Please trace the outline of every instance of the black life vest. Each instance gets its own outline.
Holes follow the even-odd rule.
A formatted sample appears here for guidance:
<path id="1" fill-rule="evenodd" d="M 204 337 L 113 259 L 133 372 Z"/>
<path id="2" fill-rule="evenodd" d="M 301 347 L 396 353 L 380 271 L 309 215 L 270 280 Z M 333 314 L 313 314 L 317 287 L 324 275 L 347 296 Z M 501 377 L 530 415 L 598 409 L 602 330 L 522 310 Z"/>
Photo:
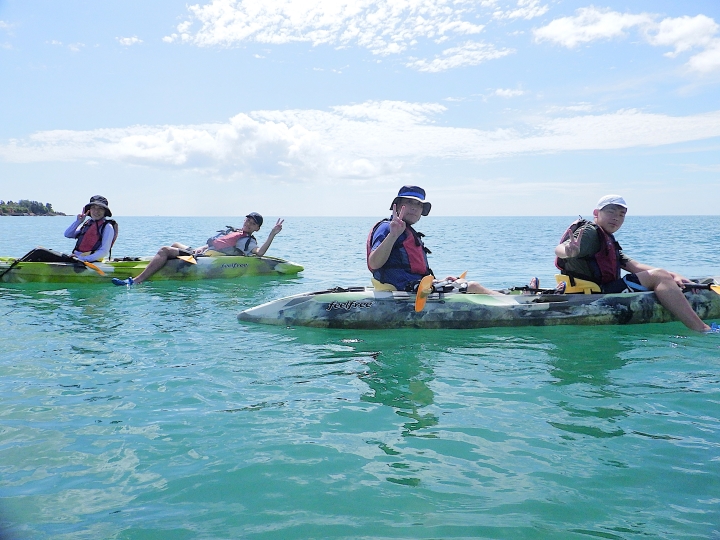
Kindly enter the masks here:
<path id="1" fill-rule="evenodd" d="M 593 274 L 588 276 L 566 270 L 566 260 L 556 256 L 555 265 L 562 273 L 571 277 L 592 281 L 600 285 L 607 284 L 620 278 L 621 262 L 621 247 L 612 234 L 608 233 L 596 224 L 581 218 L 571 224 L 562 236 L 559 243 L 567 241 L 580 228 L 587 225 L 592 227 L 597 231 L 602 248 L 595 254 L 578 258 L 588 262 Z"/>

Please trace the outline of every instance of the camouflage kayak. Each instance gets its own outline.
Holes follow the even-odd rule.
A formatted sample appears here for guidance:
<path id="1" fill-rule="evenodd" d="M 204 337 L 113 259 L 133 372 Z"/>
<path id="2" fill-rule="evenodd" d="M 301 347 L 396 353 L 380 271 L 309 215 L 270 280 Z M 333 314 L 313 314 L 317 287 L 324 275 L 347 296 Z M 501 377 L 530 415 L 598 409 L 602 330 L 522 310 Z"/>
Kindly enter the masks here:
<path id="1" fill-rule="evenodd" d="M 137 276 L 148 264 L 152 257 L 133 258 L 133 260 L 114 260 L 110 262 L 92 263 L 106 275 L 103 276 L 96 270 L 78 262 L 27 262 L 12 258 L 0 257 L 0 283 L 109 283 L 113 277 L 124 278 Z M 159 271 L 151 277 L 149 281 L 180 280 L 233 279 L 247 276 L 270 275 L 292 275 L 302 271 L 303 267 L 292 262 L 277 258 L 269 257 L 221 256 L 223 257 L 198 257 L 195 265 L 180 259 L 172 259 Z"/>
<path id="2" fill-rule="evenodd" d="M 403 292 L 376 291 L 372 288 L 356 287 L 345 289 L 341 288 L 286 297 L 242 311 L 237 318 L 241 321 L 287 326 L 295 325 L 328 328 L 379 329 L 412 327 L 419 328 L 468 328 L 567 325 L 615 325 L 669 322 L 675 319 L 658 301 L 653 292 L 607 294 L 531 294 L 482 295 L 454 292 L 430 294 L 422 312 L 414 312 L 415 294 Z M 720 295 L 716 286 L 720 281 L 719 277 L 702 280 L 705 287 L 712 285 L 715 289 L 699 289 L 686 292 L 686 297 L 702 320 L 720 318 Z"/>

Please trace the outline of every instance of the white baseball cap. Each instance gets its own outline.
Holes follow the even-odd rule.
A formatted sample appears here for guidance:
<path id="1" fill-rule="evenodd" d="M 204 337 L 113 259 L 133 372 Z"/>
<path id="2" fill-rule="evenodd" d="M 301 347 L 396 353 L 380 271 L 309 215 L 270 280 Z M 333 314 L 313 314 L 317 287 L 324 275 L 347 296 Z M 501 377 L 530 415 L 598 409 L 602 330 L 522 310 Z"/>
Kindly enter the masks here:
<path id="1" fill-rule="evenodd" d="M 624 199 L 621 195 L 611 194 L 602 197 L 598 202 L 596 206 L 596 210 L 601 210 L 605 207 L 612 204 L 621 206 L 627 210 L 627 204 Z"/>

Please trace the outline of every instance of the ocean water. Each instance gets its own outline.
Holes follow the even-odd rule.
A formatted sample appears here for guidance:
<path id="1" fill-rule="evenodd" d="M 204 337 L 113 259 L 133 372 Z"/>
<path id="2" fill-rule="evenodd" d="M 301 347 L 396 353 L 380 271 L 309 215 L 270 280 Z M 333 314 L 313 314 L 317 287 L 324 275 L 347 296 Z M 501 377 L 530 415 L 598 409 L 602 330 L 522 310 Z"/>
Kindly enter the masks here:
<path id="1" fill-rule="evenodd" d="M 0 538 L 174 539 L 195 538 L 301 539 L 490 538 L 503 539 L 720 539 L 720 337 L 694 334 L 678 323 L 617 327 L 566 327 L 460 330 L 355 331 L 265 327 L 238 323 L 235 315 L 244 308 L 297 292 L 368 283 L 363 244 L 374 218 L 289 218 L 268 254 L 302 263 L 307 269 L 296 277 L 196 283 L 150 283 L 130 289 L 107 286 L 4 286 L 0 294 Z M 468 277 L 493 287 L 520 286 L 536 275 L 544 286 L 553 283 L 552 249 L 571 218 L 425 218 L 418 225 L 432 251 L 431 263 L 438 277 L 469 270 Z M 618 237 L 628 255 L 695 277 L 720 274 L 720 217 L 629 217 Z M 122 229 L 114 255 L 147 255 L 175 239 L 198 246 L 216 230 L 241 218 L 118 218 Z M 0 217 L 0 255 L 19 256 L 37 245 L 69 251 L 73 244 L 61 234 L 72 218 Z M 268 217 L 261 242 L 274 218 Z"/>

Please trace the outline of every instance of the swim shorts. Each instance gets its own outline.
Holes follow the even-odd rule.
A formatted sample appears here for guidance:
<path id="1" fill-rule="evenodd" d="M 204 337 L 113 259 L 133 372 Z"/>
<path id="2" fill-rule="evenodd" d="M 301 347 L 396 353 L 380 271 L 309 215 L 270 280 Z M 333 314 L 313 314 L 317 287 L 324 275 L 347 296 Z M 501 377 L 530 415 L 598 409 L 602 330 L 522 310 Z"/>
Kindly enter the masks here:
<path id="1" fill-rule="evenodd" d="M 650 290 L 639 283 L 639 279 L 636 274 L 630 273 L 621 278 L 603 285 L 601 286 L 602 293 L 609 294 L 629 292 L 644 292 Z"/>

